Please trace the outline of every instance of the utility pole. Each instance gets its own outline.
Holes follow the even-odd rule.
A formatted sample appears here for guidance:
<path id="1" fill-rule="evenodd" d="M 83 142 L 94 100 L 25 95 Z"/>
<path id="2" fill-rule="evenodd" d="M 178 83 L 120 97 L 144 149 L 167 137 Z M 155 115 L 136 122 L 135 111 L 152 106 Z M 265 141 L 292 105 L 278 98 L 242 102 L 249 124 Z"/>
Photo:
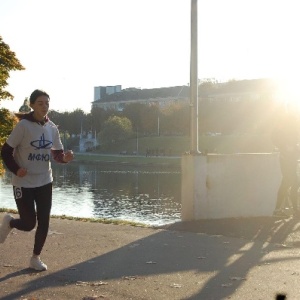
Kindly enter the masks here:
<path id="1" fill-rule="evenodd" d="M 191 44 L 190 67 L 190 150 L 191 154 L 195 154 L 199 153 L 198 148 L 198 58 L 197 60 L 198 54 L 198 45 L 197 39 L 198 35 L 197 8 L 197 0 L 191 0 Z"/>
<path id="2" fill-rule="evenodd" d="M 158 113 L 157 126 L 157 136 L 160 136 L 160 124 L 159 111 Z"/>
<path id="3" fill-rule="evenodd" d="M 139 148 L 138 133 L 138 128 L 137 126 L 136 133 L 136 155 L 140 154 L 139 153 Z"/>

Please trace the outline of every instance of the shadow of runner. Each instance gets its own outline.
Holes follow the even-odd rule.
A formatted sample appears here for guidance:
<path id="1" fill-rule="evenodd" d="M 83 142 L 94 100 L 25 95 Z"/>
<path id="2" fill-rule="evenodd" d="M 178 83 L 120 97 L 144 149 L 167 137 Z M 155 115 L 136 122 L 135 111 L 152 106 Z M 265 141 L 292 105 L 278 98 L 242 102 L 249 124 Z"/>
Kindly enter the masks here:
<path id="1" fill-rule="evenodd" d="M 235 239 L 219 236 L 224 230 L 224 222 L 222 229 L 207 227 L 214 235 L 201 234 L 193 232 L 185 232 L 166 230 L 155 230 L 148 236 L 140 238 L 97 256 L 91 256 L 92 250 L 97 249 L 100 242 L 105 242 L 102 237 L 94 240 L 89 237 L 88 233 L 78 241 L 71 238 L 65 241 L 75 257 L 81 243 L 86 249 L 88 259 L 76 264 L 71 264 L 61 270 L 30 281 L 23 286 L 19 290 L 2 297 L 1 300 L 17 299 L 41 290 L 57 287 L 74 286 L 78 283 L 90 283 L 103 281 L 112 283 L 113 280 L 121 280 L 118 285 L 112 286 L 110 292 L 123 293 L 122 286 L 122 280 L 133 277 L 142 280 L 135 280 L 130 283 L 128 298 L 124 294 L 124 300 L 136 295 L 136 299 L 221 299 L 232 296 L 239 287 L 243 285 L 244 280 L 251 269 L 261 263 L 267 253 L 277 248 L 272 244 L 264 245 L 266 240 L 271 243 L 282 243 L 292 232 L 298 234 L 298 230 L 294 230 L 298 223 L 296 220 L 283 221 L 269 220 L 259 231 L 250 228 L 256 224 L 251 222 L 247 224 L 246 219 L 239 222 L 234 225 L 239 226 L 248 226 L 248 239 L 251 235 L 252 243 L 245 239 Z M 56 235 L 52 241 L 52 245 L 56 241 L 64 243 L 64 235 Z M 110 225 L 94 224 L 95 228 L 99 227 L 99 233 L 93 233 L 93 237 L 100 236 L 102 227 Z M 169 288 L 173 283 L 178 284 L 181 288 L 175 289 Z M 56 228 L 63 233 L 63 225 L 61 229 L 58 222 Z M 300 258 L 287 257 L 283 259 L 291 260 Z M 111 235 L 113 239 L 114 234 L 112 225 Z M 12 276 L 5 276 L 3 280 L 10 278 Z M 141 227 L 133 230 L 143 230 Z M 235 256 L 239 257 L 233 260 Z"/>
<path id="2" fill-rule="evenodd" d="M 180 222 L 168 225 L 162 226 L 160 228 L 169 230 L 184 231 L 200 233 L 204 233 L 210 235 L 221 235 L 229 237 L 241 238 L 249 240 L 259 240 L 264 242 L 272 239 L 272 243 L 284 243 L 288 238 L 290 234 L 294 232 L 292 228 L 299 223 L 300 219 L 295 219 L 291 218 L 283 219 L 271 217 L 254 217 L 250 218 L 231 218 L 217 219 L 203 220 Z M 283 226 L 282 230 L 277 230 Z"/>
<path id="3" fill-rule="evenodd" d="M 220 288 L 224 287 L 222 294 L 222 299 L 231 296 L 236 291 L 239 284 L 235 284 L 237 280 L 247 280 L 247 276 L 252 266 L 257 266 L 263 259 L 266 253 L 274 250 L 273 244 L 277 245 L 298 247 L 300 239 L 299 223 L 299 219 L 281 219 L 270 217 L 259 217 L 255 218 L 241 218 L 210 220 L 202 220 L 194 222 L 188 222 L 173 224 L 166 227 L 181 230 L 189 230 L 195 232 L 217 233 L 232 237 L 242 238 L 250 240 L 254 242 L 251 248 L 247 249 L 242 256 L 233 263 L 222 269 L 206 283 L 205 288 L 195 295 L 185 298 L 186 300 L 213 299 L 220 299 Z M 275 298 L 279 291 L 273 291 L 273 295 L 268 296 Z M 263 263 L 277 262 L 276 261 L 266 261 Z M 299 256 L 293 258 L 295 261 L 299 259 Z M 267 242 L 266 246 L 259 242 Z"/>
<path id="4" fill-rule="evenodd" d="M 25 268 L 27 269 L 24 269 L 14 272 L 2 277 L 0 277 L 0 283 L 15 277 L 21 276 L 25 274 L 31 274 L 36 273 L 35 271 L 29 268 Z"/>

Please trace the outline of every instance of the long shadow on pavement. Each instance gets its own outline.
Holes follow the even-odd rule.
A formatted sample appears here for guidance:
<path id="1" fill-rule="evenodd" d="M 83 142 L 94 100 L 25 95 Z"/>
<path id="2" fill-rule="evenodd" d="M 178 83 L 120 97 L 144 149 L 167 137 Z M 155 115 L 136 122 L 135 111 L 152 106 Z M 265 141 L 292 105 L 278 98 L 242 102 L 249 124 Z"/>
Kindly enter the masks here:
<path id="1" fill-rule="evenodd" d="M 273 218 L 250 218 L 248 219 L 234 219 L 214 220 L 180 223 L 169 225 L 151 235 L 128 244 L 104 254 L 74 265 L 60 271 L 45 276 L 41 279 L 34 279 L 17 291 L 1 298 L 3 300 L 17 299 L 33 292 L 46 288 L 56 287 L 65 284 L 61 278 L 67 278 L 70 284 L 82 281 L 86 282 L 109 281 L 122 278 L 156 276 L 168 274 L 178 274 L 190 271 L 188 278 L 182 280 L 183 286 L 188 282 L 200 280 L 206 274 L 212 274 L 191 294 L 184 296 L 172 297 L 172 299 L 221 299 L 232 296 L 238 288 L 242 285 L 250 270 L 262 262 L 265 254 L 277 248 L 274 244 L 284 244 L 288 243 L 294 247 L 298 246 L 300 233 L 298 227 L 299 220 L 277 220 Z M 19 275 L 16 272 L 0 279 L 0 282 Z M 153 299 L 165 299 L 154 294 Z M 239 257 L 230 263 L 230 259 L 235 256 Z M 235 238 L 227 242 L 227 237 Z M 300 259 L 287 257 L 284 259 Z M 141 281 L 140 288 L 144 288 Z M 233 280 L 237 277 L 241 280 Z M 181 290 L 178 295 L 185 291 Z"/>

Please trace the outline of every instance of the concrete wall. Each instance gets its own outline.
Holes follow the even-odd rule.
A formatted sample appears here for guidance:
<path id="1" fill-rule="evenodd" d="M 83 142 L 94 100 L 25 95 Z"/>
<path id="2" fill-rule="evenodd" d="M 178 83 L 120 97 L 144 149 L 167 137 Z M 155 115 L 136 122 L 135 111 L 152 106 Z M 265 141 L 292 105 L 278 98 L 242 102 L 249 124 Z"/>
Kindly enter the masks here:
<path id="1" fill-rule="evenodd" d="M 281 180 L 281 176 L 278 153 L 251 153 L 249 154 L 243 154 L 221 155 L 214 154 L 203 156 L 186 155 L 182 157 L 182 221 L 205 219 L 210 219 L 236 217 L 271 216 L 274 210 L 277 196 L 277 191 Z"/>

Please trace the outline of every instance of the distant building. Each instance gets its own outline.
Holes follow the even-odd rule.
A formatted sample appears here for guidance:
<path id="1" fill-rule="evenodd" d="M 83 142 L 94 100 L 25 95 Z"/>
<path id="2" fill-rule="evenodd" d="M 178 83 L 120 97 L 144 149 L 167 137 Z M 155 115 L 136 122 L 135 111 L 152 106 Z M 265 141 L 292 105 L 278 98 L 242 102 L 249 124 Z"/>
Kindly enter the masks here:
<path id="1" fill-rule="evenodd" d="M 115 94 L 113 93 L 121 92 L 122 88 L 121 85 L 118 85 L 114 86 L 102 86 L 94 87 L 94 101 L 95 101 L 99 100 L 108 95 Z"/>
<path id="2" fill-rule="evenodd" d="M 110 110 L 122 111 L 126 105 L 134 103 L 140 103 L 148 105 L 152 105 L 155 104 L 160 106 L 158 107 L 165 107 L 175 103 L 187 103 L 189 100 L 189 86 L 177 86 L 175 87 L 169 87 L 149 89 L 130 88 L 122 90 L 121 92 L 111 94 L 93 102 L 91 107 L 103 108 L 101 109 Z"/>
<path id="3" fill-rule="evenodd" d="M 80 136 L 79 147 L 79 152 L 87 152 L 91 151 L 99 145 L 97 141 L 96 135 L 96 131 L 94 134 L 94 137 L 91 131 L 85 136 L 84 137 L 82 133 Z"/>
<path id="4" fill-rule="evenodd" d="M 157 104 L 160 107 L 165 107 L 174 104 L 189 104 L 190 100 L 190 86 L 182 86 L 155 88 L 151 89 L 129 88 L 121 90 L 121 86 L 105 87 L 99 87 L 95 88 L 95 99 L 92 103 L 92 108 L 101 108 L 105 110 L 111 110 L 122 111 L 127 104 L 138 103 L 149 105 Z M 199 81 L 198 98 L 200 102 L 229 102 L 252 101 L 259 101 L 262 99 L 271 98 L 275 90 L 274 81 L 267 79 L 260 79 L 233 81 L 220 83 L 215 80 L 209 78 Z M 96 94 L 96 88 L 97 90 L 97 97 Z"/>
<path id="5" fill-rule="evenodd" d="M 31 108 L 30 107 L 28 98 L 25 98 L 25 99 L 22 106 L 20 107 L 19 112 L 23 113 L 27 113 L 31 111 Z"/>

